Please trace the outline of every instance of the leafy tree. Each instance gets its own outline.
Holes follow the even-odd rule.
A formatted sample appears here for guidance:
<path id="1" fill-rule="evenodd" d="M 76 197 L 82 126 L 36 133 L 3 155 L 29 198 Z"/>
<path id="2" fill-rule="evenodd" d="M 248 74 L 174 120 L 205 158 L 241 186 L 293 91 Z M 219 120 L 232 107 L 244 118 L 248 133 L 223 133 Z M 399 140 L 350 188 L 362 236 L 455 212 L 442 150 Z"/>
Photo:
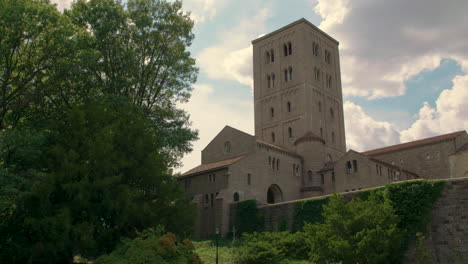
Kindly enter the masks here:
<path id="1" fill-rule="evenodd" d="M 75 253 L 88 257 L 94 257 L 112 250 L 122 237 L 134 237 L 137 231 L 159 224 L 164 226 L 170 231 L 182 234 L 189 232 L 193 225 L 193 209 L 189 201 L 185 199 L 179 184 L 170 175 L 167 164 L 168 154 L 159 151 L 162 141 L 140 108 L 131 104 L 125 97 L 111 97 L 92 101 L 71 109 L 61 119 L 51 120 L 43 130 L 45 139 L 35 139 L 39 148 L 17 144 L 11 149 L 6 148 L 3 159 L 12 162 L 7 164 L 5 170 L 30 179 L 29 186 L 22 195 L 22 199 L 16 199 L 16 208 L 7 222 L 2 222 L 0 229 L 0 236 L 8 238 L 8 243 L 1 243 L 0 259 L 16 262 L 54 263 L 69 262 Z M 38 154 L 31 157 L 27 154 L 34 151 Z"/>
<path id="2" fill-rule="evenodd" d="M 328 205 L 324 205 L 324 223 L 312 224 L 306 224 L 304 229 L 307 236 L 307 242 L 310 248 L 310 256 L 312 261 L 319 263 L 347 263 L 351 264 L 358 263 L 384 263 L 390 258 L 393 253 L 401 247 L 402 233 L 397 226 L 398 219 L 390 202 L 378 194 L 370 194 L 369 200 L 354 200 L 345 204 L 343 196 L 337 194 L 332 197 Z"/>

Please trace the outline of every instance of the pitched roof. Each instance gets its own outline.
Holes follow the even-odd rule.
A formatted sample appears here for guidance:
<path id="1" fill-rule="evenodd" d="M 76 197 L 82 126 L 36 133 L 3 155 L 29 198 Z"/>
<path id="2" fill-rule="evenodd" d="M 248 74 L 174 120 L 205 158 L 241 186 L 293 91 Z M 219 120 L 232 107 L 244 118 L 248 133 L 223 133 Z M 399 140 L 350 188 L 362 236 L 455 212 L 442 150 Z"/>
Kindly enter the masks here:
<path id="1" fill-rule="evenodd" d="M 457 131 L 459 132 L 455 132 L 428 138 L 409 142 L 395 145 L 363 152 L 361 153 L 369 156 L 373 156 L 398 151 L 414 148 L 419 147 L 426 145 L 437 143 L 454 139 L 455 138 L 467 132 L 464 131 Z"/>
<path id="2" fill-rule="evenodd" d="M 456 151 L 456 153 L 457 153 L 468 150 L 468 143 L 465 144 Z"/>
<path id="3" fill-rule="evenodd" d="M 325 143 L 325 140 L 321 137 L 309 131 L 304 135 L 296 140 L 294 143 L 296 145 L 301 142 L 308 140 L 318 140 L 322 142 L 323 143 Z"/>
<path id="4" fill-rule="evenodd" d="M 246 157 L 248 155 L 243 155 L 220 161 L 210 163 L 202 164 L 182 174 L 180 177 L 183 177 L 208 171 L 218 169 L 229 166 Z"/>

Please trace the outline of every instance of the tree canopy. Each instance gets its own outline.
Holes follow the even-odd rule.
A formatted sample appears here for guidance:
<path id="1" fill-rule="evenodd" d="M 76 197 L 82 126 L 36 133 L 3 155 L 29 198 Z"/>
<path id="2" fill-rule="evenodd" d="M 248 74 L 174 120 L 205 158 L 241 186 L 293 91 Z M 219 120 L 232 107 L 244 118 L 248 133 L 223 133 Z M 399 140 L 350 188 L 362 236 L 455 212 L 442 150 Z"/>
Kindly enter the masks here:
<path id="1" fill-rule="evenodd" d="M 123 237 L 134 238 L 138 232 L 156 225 L 164 226 L 166 230 L 183 236 L 190 233 L 193 225 L 193 207 L 185 197 L 178 183 L 171 174 L 181 155 L 191 150 L 191 141 L 197 138 L 197 132 L 190 129 L 188 115 L 176 106 L 177 102 L 188 100 L 198 70 L 193 59 L 187 49 L 194 37 L 191 31 L 194 23 L 181 10 L 181 1 L 168 2 L 156 0 L 130 0 L 125 3 L 115 0 L 74 1 L 71 9 L 60 13 L 48 0 L 0 0 L 0 238 L 0 262 L 23 263 L 69 263 L 74 255 L 93 257 L 112 251 Z"/>

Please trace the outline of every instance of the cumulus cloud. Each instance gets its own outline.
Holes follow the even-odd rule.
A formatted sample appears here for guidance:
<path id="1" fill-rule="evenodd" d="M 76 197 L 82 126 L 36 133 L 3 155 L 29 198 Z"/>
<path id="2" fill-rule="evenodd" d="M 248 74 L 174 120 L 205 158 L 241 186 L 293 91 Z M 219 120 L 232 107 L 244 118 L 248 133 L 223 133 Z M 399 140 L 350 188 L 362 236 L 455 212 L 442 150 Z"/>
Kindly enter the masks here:
<path id="1" fill-rule="evenodd" d="M 206 73 L 209 78 L 218 79 L 232 80 L 251 87 L 253 86 L 252 68 L 252 47 L 249 43 L 259 35 L 259 32 L 264 32 L 265 28 L 265 22 L 271 15 L 271 10 L 264 8 L 258 11 L 256 16 L 245 18 L 236 26 L 219 34 L 218 38 L 219 42 L 214 45 L 204 49 L 196 55 L 198 65 L 199 65 L 201 72 Z"/>
<path id="2" fill-rule="evenodd" d="M 344 102 L 344 107 L 347 148 L 358 151 L 362 151 L 382 147 L 399 143 L 399 133 L 395 125 L 388 122 L 378 121 L 374 119 L 365 112 L 362 107 L 349 101 Z"/>
<path id="3" fill-rule="evenodd" d="M 396 0 L 392 1 L 382 0 L 371 1 L 363 0 L 319 0 L 314 11 L 324 19 L 319 26 L 340 42 L 340 52 L 344 93 L 347 96 L 363 96 L 371 99 L 404 95 L 405 89 L 404 82 L 416 74 L 424 70 L 431 70 L 438 67 L 442 58 L 452 58 L 460 63 L 464 71 L 468 73 L 468 34 L 466 34 L 468 1 L 462 0 L 447 1 L 431 0 Z"/>
<path id="4" fill-rule="evenodd" d="M 216 16 L 218 10 L 227 4 L 228 0 L 190 0 L 183 2 L 183 9 L 189 11 L 191 17 L 196 23 L 200 23 L 211 20 Z"/>
<path id="5" fill-rule="evenodd" d="M 233 102 L 231 98 L 221 99 L 213 96 L 215 90 L 211 85 L 205 84 L 195 84 L 193 93 L 189 102 L 180 105 L 182 109 L 186 110 L 190 115 L 190 119 L 192 122 L 192 128 L 199 129 L 199 140 L 193 143 L 193 151 L 183 158 L 183 166 L 177 170 L 180 172 L 184 172 L 196 166 L 200 165 L 201 161 L 201 150 L 227 125 L 241 130 L 247 133 L 253 134 L 253 105 L 251 100 L 236 100 Z"/>
<path id="6" fill-rule="evenodd" d="M 418 119 L 411 126 L 411 127 L 401 132 L 401 139 L 403 142 L 410 141 L 460 130 L 464 130 L 468 128 L 468 109 L 467 105 L 468 99 L 468 75 L 463 76 L 456 76 L 453 80 L 453 88 L 442 91 L 442 92 L 436 102 L 435 108 L 430 106 L 427 102 L 424 103 L 418 114 Z"/>

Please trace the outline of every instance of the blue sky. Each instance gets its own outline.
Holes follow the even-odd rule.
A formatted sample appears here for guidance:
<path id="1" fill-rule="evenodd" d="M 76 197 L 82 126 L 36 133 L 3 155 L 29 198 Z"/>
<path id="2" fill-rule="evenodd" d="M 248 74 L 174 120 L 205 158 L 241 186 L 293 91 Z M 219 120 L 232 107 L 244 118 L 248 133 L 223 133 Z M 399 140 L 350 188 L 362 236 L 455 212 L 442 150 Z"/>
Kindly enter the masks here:
<path id="1" fill-rule="evenodd" d="M 195 150 L 183 158 L 183 166 L 176 171 L 185 171 L 201 163 L 200 152 L 226 124 L 253 134 L 252 56 L 251 40 L 268 33 L 303 17 L 319 27 L 340 42 L 340 57 L 347 144 L 348 148 L 361 151 L 465 129 L 468 127 L 468 41 L 468 0 L 441 1 L 437 0 L 289 0 L 184 0 L 184 11 L 189 11 L 196 24 L 194 30 L 196 37 L 190 50 L 201 70 L 190 101 L 180 106 L 191 114 L 192 126 L 199 130 L 200 139 L 193 144 Z M 69 6 L 70 0 L 54 0 L 63 8 Z"/>

